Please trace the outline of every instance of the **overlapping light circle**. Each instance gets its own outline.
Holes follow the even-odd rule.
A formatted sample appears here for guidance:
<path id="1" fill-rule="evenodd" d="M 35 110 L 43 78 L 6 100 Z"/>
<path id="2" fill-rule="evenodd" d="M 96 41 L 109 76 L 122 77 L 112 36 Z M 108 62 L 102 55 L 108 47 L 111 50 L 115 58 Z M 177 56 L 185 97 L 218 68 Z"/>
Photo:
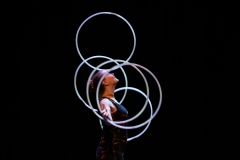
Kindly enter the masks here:
<path id="1" fill-rule="evenodd" d="M 99 12 L 90 16 L 82 22 L 77 31 L 76 36 L 75 42 L 76 44 L 76 48 L 80 57 L 83 61 L 77 68 L 75 72 L 74 79 L 74 85 L 75 91 L 79 99 L 83 102 L 85 106 L 92 110 L 94 114 L 98 117 L 99 117 L 100 122 L 104 119 L 109 123 L 116 127 L 123 129 L 135 129 L 143 126 L 146 125 L 146 126 L 142 132 L 135 136 L 127 139 L 129 141 L 136 138 L 140 137 L 147 129 L 149 126 L 151 121 L 156 115 L 160 109 L 162 101 L 162 94 L 161 87 L 159 82 L 153 73 L 146 68 L 138 64 L 132 63 L 129 62 L 129 61 L 133 54 L 135 50 L 136 42 L 136 38 L 135 33 L 132 27 L 128 21 L 123 17 L 115 13 L 109 12 Z M 79 71 L 83 64 L 86 64 L 93 69 L 93 70 L 89 76 L 88 79 L 87 84 L 91 79 L 91 78 L 95 72 L 99 70 L 103 70 L 101 67 L 109 63 L 113 63 L 117 64 L 113 67 L 109 69 L 103 69 L 108 71 L 109 72 L 113 70 L 120 69 L 122 70 L 125 80 L 125 87 L 122 87 L 115 90 L 115 92 L 122 91 L 120 90 L 125 90 L 124 94 L 120 102 L 120 104 L 122 103 L 127 93 L 127 90 L 132 90 L 137 92 L 144 96 L 146 99 L 146 101 L 139 113 L 134 116 L 133 117 L 123 121 L 112 121 L 108 119 L 103 118 L 102 116 L 97 113 L 97 109 L 93 108 L 89 97 L 89 85 L 86 85 L 86 93 L 88 104 L 86 103 L 80 95 L 77 88 L 77 75 Z M 115 60 L 109 57 L 103 56 L 93 56 L 86 59 L 84 59 L 82 55 L 78 46 L 78 36 L 79 32 L 84 24 L 89 20 L 94 17 L 100 15 L 104 15 L 102 14 L 112 15 L 116 16 L 120 18 L 125 21 L 131 30 L 133 34 L 133 36 L 134 42 L 132 51 L 130 55 L 127 60 Z M 124 66 L 131 66 L 138 71 L 141 75 L 144 81 L 146 86 L 146 90 L 147 94 L 144 93 L 140 90 L 136 88 L 132 87 L 128 87 L 128 82 L 126 74 L 124 70 L 123 69 Z M 157 107 L 157 108 L 153 114 L 152 104 L 149 98 L 149 87 L 146 78 L 139 68 L 143 69 L 144 70 L 150 74 L 154 79 L 158 87 L 159 91 L 159 101 Z M 149 104 L 151 113 L 149 119 L 142 123 L 134 126 L 124 126 L 118 124 L 120 124 L 129 122 L 135 119 L 141 115 L 145 109 L 148 104 Z M 95 67 L 88 63 L 88 61 L 96 58 L 104 58 L 108 60 L 100 64 L 96 67 Z M 100 81 L 97 87 L 96 94 L 96 99 L 99 111 L 101 109 L 100 106 L 98 98 L 99 90 L 101 82 L 107 73 L 106 74 L 102 76 Z"/>
<path id="2" fill-rule="evenodd" d="M 90 64 L 86 61 L 85 60 L 82 55 L 78 46 L 78 35 L 83 25 L 90 19 L 96 16 L 105 14 L 109 15 L 113 15 L 118 17 L 122 19 L 123 21 L 127 23 L 127 24 L 131 30 L 133 34 L 134 43 L 133 44 L 133 48 L 130 55 L 127 59 L 126 61 L 129 61 L 133 54 L 135 50 L 136 44 L 136 38 L 135 33 L 130 23 L 123 17 L 115 13 L 109 12 L 100 12 L 96 13 L 90 16 L 83 21 L 79 27 L 76 34 L 75 40 L 76 48 L 80 57 L 85 63 L 86 64 L 90 67 L 94 69 L 96 68 Z"/>

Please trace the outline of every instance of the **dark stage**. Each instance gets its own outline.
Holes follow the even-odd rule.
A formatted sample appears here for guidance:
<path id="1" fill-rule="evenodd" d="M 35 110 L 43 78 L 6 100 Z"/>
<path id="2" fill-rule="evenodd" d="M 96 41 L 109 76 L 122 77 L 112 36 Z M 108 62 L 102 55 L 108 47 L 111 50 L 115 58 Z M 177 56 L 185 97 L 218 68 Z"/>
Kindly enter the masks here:
<path id="1" fill-rule="evenodd" d="M 101 130 L 98 119 L 91 110 L 87 108 L 77 95 L 74 88 L 74 74 L 82 60 L 78 54 L 75 43 L 75 37 L 79 26 L 89 16 L 99 12 L 111 12 L 119 14 L 131 24 L 136 36 L 136 48 L 129 62 L 138 64 L 145 67 L 155 75 L 161 85 L 162 97 L 161 108 L 151 122 L 149 127 L 143 135 L 128 142 L 127 149 L 125 153 L 125 160 L 147 159 L 151 160 L 160 159 L 185 158 L 194 159 L 214 154 L 216 149 L 220 149 L 216 154 L 228 153 L 229 148 L 235 149 L 236 139 L 239 135 L 239 118 L 236 102 L 235 88 L 233 84 L 238 81 L 235 78 L 236 68 L 235 57 L 237 43 L 231 38 L 237 30 L 235 17 L 228 14 L 223 13 L 221 9 L 214 9 L 202 3 L 182 1 L 165 1 L 151 2 L 147 1 L 125 2 L 87 1 L 89 2 L 56 2 L 40 3 L 34 2 L 23 4 L 12 4 L 11 9 L 15 11 L 12 19 L 14 23 L 11 32 L 14 36 L 11 43 L 18 44 L 8 48 L 15 50 L 9 60 L 14 63 L 7 72 L 11 75 L 12 82 L 3 93 L 11 97 L 6 106 L 1 104 L 1 160 L 8 160 L 31 159 L 94 160 L 97 146 L 100 138 Z M 126 60 L 132 51 L 133 45 L 133 35 L 128 25 L 118 17 L 111 15 L 100 15 L 89 20 L 79 32 L 78 44 L 84 58 L 98 55 L 102 55 L 117 59 Z M 145 103 L 145 98 L 139 93 L 129 90 L 123 103 L 128 110 L 130 117 L 136 115 Z M 125 66 L 126 74 L 128 78 L 129 86 L 138 88 L 146 94 L 146 87 L 140 74 L 129 66 Z M 84 64 L 78 74 L 77 83 L 79 92 L 86 101 L 86 82 L 92 69 Z M 142 71 L 148 81 L 151 102 L 155 111 L 159 102 L 159 91 L 156 83 L 149 73 Z M 145 112 L 129 125 L 136 125 L 145 121 L 149 118 L 150 110 L 148 105 Z M 120 81 L 117 87 L 125 86 L 123 73 L 118 69 L 115 73 Z M 133 130 L 128 130 L 130 136 L 134 136 L 140 133 L 144 127 Z M 94 66 L 107 60 L 102 59 L 89 61 Z M 225 6 L 233 16 L 236 11 L 232 7 Z M 120 100 L 123 95 L 123 91 L 119 91 L 115 96 Z M 235 150 L 231 150 L 231 154 L 236 154 Z M 225 24 L 231 24 L 231 29 Z"/>

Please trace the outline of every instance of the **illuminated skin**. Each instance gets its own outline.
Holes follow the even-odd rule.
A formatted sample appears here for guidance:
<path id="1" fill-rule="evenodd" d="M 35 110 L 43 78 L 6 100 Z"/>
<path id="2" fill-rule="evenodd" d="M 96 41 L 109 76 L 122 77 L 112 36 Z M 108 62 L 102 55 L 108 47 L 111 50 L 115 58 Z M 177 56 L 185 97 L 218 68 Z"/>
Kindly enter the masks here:
<path id="1" fill-rule="evenodd" d="M 118 103 L 115 98 L 114 95 L 114 91 L 117 84 L 119 80 L 114 76 L 114 73 L 109 73 L 106 71 L 102 71 L 101 70 L 102 74 L 106 74 L 102 82 L 102 83 L 104 87 L 104 91 L 101 96 L 102 97 L 107 97 L 105 98 L 104 98 L 100 101 L 100 105 L 102 110 L 99 112 L 103 115 L 102 116 L 111 120 L 112 120 L 112 118 L 111 114 L 117 111 L 117 109 L 115 105 L 108 99 L 107 98 L 110 98 Z M 110 124 L 105 121 L 106 124 L 109 125 L 111 125 Z"/>

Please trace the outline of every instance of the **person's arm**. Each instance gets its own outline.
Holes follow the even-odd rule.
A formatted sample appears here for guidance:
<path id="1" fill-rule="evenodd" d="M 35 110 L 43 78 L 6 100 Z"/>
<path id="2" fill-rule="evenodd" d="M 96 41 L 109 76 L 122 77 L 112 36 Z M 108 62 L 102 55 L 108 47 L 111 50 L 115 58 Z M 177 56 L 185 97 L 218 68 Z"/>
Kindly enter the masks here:
<path id="1" fill-rule="evenodd" d="M 107 99 L 102 99 L 100 102 L 101 111 L 100 112 L 104 118 L 106 118 L 110 120 L 112 120 L 111 111 L 111 104 L 109 100 Z M 104 122 L 108 125 L 111 125 L 106 121 Z"/>

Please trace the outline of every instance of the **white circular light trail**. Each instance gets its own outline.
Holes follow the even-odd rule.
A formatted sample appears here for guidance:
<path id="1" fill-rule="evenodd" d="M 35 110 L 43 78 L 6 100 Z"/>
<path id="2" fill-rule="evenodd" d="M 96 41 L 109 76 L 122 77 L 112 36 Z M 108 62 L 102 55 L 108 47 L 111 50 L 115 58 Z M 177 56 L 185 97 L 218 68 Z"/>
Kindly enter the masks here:
<path id="1" fill-rule="evenodd" d="M 145 109 L 147 104 L 147 99 L 145 103 L 145 104 L 141 111 L 136 115 L 130 119 L 123 121 L 117 121 L 114 123 L 120 124 L 129 122 L 133 120 L 139 116 L 144 110 Z M 132 65 L 141 75 L 143 78 L 146 85 L 147 95 L 148 99 L 149 97 L 149 89 L 147 81 L 145 77 L 142 73 L 137 67 Z M 93 74 L 97 68 L 101 67 L 101 66 L 109 63 L 113 61 L 110 60 L 105 62 L 104 62 L 98 66 L 95 70 L 92 71 L 89 77 L 88 81 L 90 81 L 91 78 Z M 86 94 L 88 99 L 88 104 L 89 102 L 90 106 L 92 106 L 91 101 L 89 99 L 89 91 L 88 93 L 89 86 L 87 86 L 86 90 Z M 97 87 L 96 92 L 96 100 L 99 107 L 98 94 L 100 85 L 100 83 L 98 85 L 99 87 Z M 99 82 L 100 82 L 102 81 L 105 76 L 108 73 L 104 73 L 106 74 L 103 74 Z M 117 61 L 124 62 L 129 65 L 131 63 L 126 62 L 122 60 L 114 60 Z M 101 119 L 102 119 L 104 118 L 97 113 L 94 113 Z M 113 68 L 117 69 L 116 67 L 112 67 L 112 69 L 106 70 L 109 72 L 113 70 L 115 69 Z M 119 68 L 123 68 L 121 66 L 124 64 L 120 64 L 122 65 L 115 65 Z M 115 92 L 118 91 L 116 88 Z M 99 108 L 100 110 L 100 107 Z"/>
<path id="2" fill-rule="evenodd" d="M 83 21 L 79 27 L 76 34 L 75 40 L 76 48 L 81 59 L 90 67 L 94 69 L 96 68 L 87 62 L 85 60 L 82 55 L 78 46 L 78 35 L 80 30 L 85 23 L 90 19 L 96 16 L 104 14 L 117 16 L 118 17 L 125 21 L 131 30 L 133 34 L 133 36 L 134 42 L 132 51 L 130 55 L 126 61 L 129 61 L 131 58 L 135 50 L 136 44 L 136 36 L 134 31 L 130 23 L 123 17 L 118 14 L 110 12 L 100 12 L 96 13 L 90 16 Z"/>
<path id="3" fill-rule="evenodd" d="M 159 110 L 161 106 L 162 98 L 162 93 L 160 84 L 157 79 L 152 72 L 147 69 L 144 67 L 140 65 L 132 63 L 126 62 L 125 63 L 118 65 L 111 70 L 116 69 L 126 65 L 131 65 L 129 64 L 140 67 L 151 74 L 152 76 L 155 80 L 158 86 L 159 92 L 159 101 L 158 106 L 156 110 L 153 115 L 149 119 L 142 123 L 138 125 L 132 126 L 125 126 L 117 125 L 117 123 L 119 124 L 125 122 L 129 122 L 129 120 L 123 121 L 119 121 L 117 122 L 106 119 L 105 120 L 114 126 L 123 129 L 135 129 L 141 127 L 150 121 L 155 117 Z M 87 86 L 86 90 L 88 102 L 90 104 L 91 108 L 97 116 L 101 119 L 103 119 L 103 117 L 98 114 L 94 109 L 91 105 L 91 102 L 89 96 L 89 91 L 88 93 L 89 86 Z M 101 80 L 100 80 L 98 85 L 96 94 L 98 94 Z M 93 73 L 93 71 L 90 75 L 88 81 L 92 77 Z M 100 105 L 98 100 L 97 103 L 100 110 Z M 137 91 L 141 92 L 140 90 Z M 137 118 L 139 116 L 138 114 Z M 132 118 L 131 120 L 133 120 Z M 103 80 L 103 77 L 102 78 Z M 135 117 L 136 119 L 136 116 Z"/>
<path id="4" fill-rule="evenodd" d="M 90 109 L 92 108 L 83 100 L 83 99 L 80 95 L 77 88 L 77 75 L 79 71 L 79 70 L 82 66 L 83 64 L 89 60 L 97 58 L 105 58 L 111 60 L 117 64 L 119 63 L 110 58 L 105 56 L 93 56 L 88 58 L 80 64 L 77 68 L 75 72 L 74 79 L 74 85 L 75 91 L 80 100 Z M 122 70 L 125 80 L 125 85 L 128 86 L 128 83 L 126 74 L 122 68 L 120 69 Z M 127 93 L 127 89 L 126 89 L 122 98 L 120 102 L 121 104 L 125 98 L 125 97 Z"/>

